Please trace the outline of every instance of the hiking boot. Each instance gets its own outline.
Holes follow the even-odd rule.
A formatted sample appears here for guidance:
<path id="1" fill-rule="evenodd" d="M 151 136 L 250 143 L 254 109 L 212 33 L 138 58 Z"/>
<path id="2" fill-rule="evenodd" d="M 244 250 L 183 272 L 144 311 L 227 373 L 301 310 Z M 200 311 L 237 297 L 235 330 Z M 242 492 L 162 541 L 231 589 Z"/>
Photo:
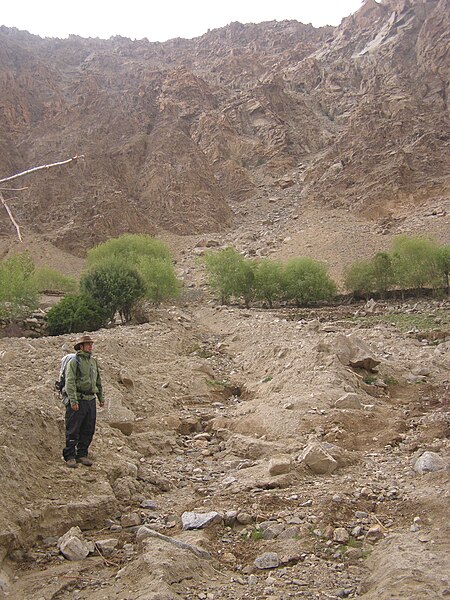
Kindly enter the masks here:
<path id="1" fill-rule="evenodd" d="M 76 459 L 76 463 L 80 463 L 85 466 L 92 466 L 93 464 L 92 460 L 91 460 L 88 458 L 83 456 Z"/>
<path id="2" fill-rule="evenodd" d="M 77 461 L 74 459 L 70 459 L 66 461 L 66 466 L 69 468 L 75 468 L 79 465 L 77 465 Z"/>

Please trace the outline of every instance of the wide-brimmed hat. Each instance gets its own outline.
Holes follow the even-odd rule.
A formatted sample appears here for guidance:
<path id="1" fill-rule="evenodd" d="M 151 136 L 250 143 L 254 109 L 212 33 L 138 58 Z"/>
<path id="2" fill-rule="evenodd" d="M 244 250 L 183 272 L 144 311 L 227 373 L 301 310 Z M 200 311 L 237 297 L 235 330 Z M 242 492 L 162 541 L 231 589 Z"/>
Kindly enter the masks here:
<path id="1" fill-rule="evenodd" d="M 77 338 L 75 342 L 74 347 L 75 350 L 79 350 L 81 345 L 85 343 L 94 343 L 94 340 L 88 335 L 81 335 L 81 336 Z"/>

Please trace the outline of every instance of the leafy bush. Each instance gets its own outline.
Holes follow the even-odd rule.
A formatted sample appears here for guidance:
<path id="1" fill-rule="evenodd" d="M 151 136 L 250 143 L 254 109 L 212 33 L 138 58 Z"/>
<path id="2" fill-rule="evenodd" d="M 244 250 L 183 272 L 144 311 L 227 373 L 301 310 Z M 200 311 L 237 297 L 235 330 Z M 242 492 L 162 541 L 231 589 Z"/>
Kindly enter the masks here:
<path id="1" fill-rule="evenodd" d="M 367 296 L 374 290 L 374 281 L 373 266 L 370 260 L 363 261 L 357 261 L 344 271 L 344 285 L 347 290 L 359 296 Z"/>
<path id="2" fill-rule="evenodd" d="M 92 266 L 98 264 L 106 260 L 115 259 L 121 260 L 134 267 L 139 261 L 140 257 L 146 257 L 154 259 L 163 259 L 170 260 L 170 254 L 166 245 L 162 242 L 153 238 L 149 235 L 125 234 L 117 238 L 111 239 L 94 247 L 87 252 L 87 265 Z"/>
<path id="3" fill-rule="evenodd" d="M 443 285 L 446 289 L 448 295 L 450 292 L 450 245 L 446 245 L 444 246 L 440 246 L 437 250 L 436 260 L 438 275 L 441 279 Z"/>
<path id="4" fill-rule="evenodd" d="M 153 303 L 158 305 L 165 300 L 178 297 L 180 293 L 180 283 L 176 276 L 172 263 L 168 259 L 146 257 L 142 257 L 138 264 L 138 271 L 144 283 L 145 289 L 145 297 Z"/>
<path id="5" fill-rule="evenodd" d="M 211 251 L 205 254 L 205 264 L 207 272 L 209 276 L 209 286 L 220 295 L 222 304 L 229 304 L 231 297 L 239 298 L 243 296 L 247 307 L 251 299 L 254 291 L 254 273 L 252 264 L 233 248 L 229 247 L 223 250 L 215 252 Z"/>
<path id="6" fill-rule="evenodd" d="M 43 266 L 35 269 L 32 278 L 38 291 L 41 292 L 47 291 L 72 293 L 77 291 L 78 284 L 75 278 L 61 274 L 61 273 L 47 266 Z"/>
<path id="7" fill-rule="evenodd" d="M 384 252 L 380 252 L 375 255 L 370 264 L 374 290 L 380 293 L 383 298 L 385 294 L 393 285 L 395 280 L 394 268 L 392 262 L 392 258 L 389 253 Z"/>
<path id="8" fill-rule="evenodd" d="M 287 262 L 283 275 L 283 286 L 285 295 L 288 300 L 295 300 L 298 306 L 317 301 L 324 300 L 329 300 L 336 292 L 336 285 L 327 274 L 327 270 L 325 265 L 310 258 L 295 258 Z"/>
<path id="9" fill-rule="evenodd" d="M 402 290 L 410 288 L 414 288 L 418 291 L 429 283 L 436 287 L 437 264 L 436 266 L 438 246 L 435 243 L 424 238 L 416 237 L 409 238 L 403 235 L 394 239 L 393 246 L 393 265 L 395 282 Z"/>
<path id="10" fill-rule="evenodd" d="M 34 268 L 33 262 L 28 254 L 19 254 L 8 259 L 4 260 L 0 263 L 0 317 L 4 319 L 11 319 L 26 316 L 38 307 L 38 294 L 36 286 L 31 276 Z"/>
<path id="11" fill-rule="evenodd" d="M 85 295 L 71 295 L 62 299 L 48 311 L 46 318 L 49 335 L 59 335 L 67 333 L 76 333 L 84 331 L 91 331 L 96 330 L 105 325 L 108 319 L 108 313 L 104 308 L 90 297 Z"/>
<path id="12" fill-rule="evenodd" d="M 144 283 L 137 270 L 127 265 L 122 261 L 114 259 L 105 260 L 99 264 L 92 267 L 87 273 L 82 276 L 80 283 L 81 289 L 98 303 L 104 307 L 107 312 L 109 319 L 113 319 L 116 312 L 118 312 L 124 322 L 130 320 L 133 306 L 137 301 L 144 297 L 146 291 Z"/>
<path id="13" fill-rule="evenodd" d="M 283 272 L 281 263 L 267 259 L 259 261 L 255 270 L 255 278 L 254 282 L 255 290 L 255 295 L 257 299 L 266 301 L 271 309 L 273 305 L 273 301 L 279 299 L 281 295 L 283 287 Z"/>

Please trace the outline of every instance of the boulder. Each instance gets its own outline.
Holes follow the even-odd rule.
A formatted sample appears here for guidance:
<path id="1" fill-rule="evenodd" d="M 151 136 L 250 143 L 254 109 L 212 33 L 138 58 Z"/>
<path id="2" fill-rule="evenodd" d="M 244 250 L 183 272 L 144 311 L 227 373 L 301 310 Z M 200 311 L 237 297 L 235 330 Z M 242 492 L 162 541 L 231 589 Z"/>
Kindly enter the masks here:
<path id="1" fill-rule="evenodd" d="M 279 558 L 277 553 L 273 552 L 266 552 L 259 556 L 255 559 L 254 564 L 257 568 L 262 570 L 267 569 L 277 568 L 279 565 Z"/>
<path id="2" fill-rule="evenodd" d="M 121 516 L 121 525 L 123 528 L 130 527 L 135 527 L 141 525 L 141 516 L 137 513 L 136 514 L 135 512 L 124 515 Z"/>
<path id="3" fill-rule="evenodd" d="M 336 337 L 334 350 L 341 363 L 347 366 L 358 368 L 363 368 L 367 370 L 372 370 L 380 364 L 380 361 L 375 358 L 369 346 L 360 338 L 353 334 L 347 335 L 339 335 Z"/>
<path id="4" fill-rule="evenodd" d="M 350 537 L 346 529 L 342 527 L 339 527 L 333 530 L 333 540 L 336 542 L 343 544 L 347 543 Z"/>
<path id="5" fill-rule="evenodd" d="M 414 470 L 420 474 L 425 474 L 425 473 L 443 470 L 446 468 L 447 464 L 445 460 L 437 453 L 425 451 L 415 462 L 414 465 Z"/>
<path id="6" fill-rule="evenodd" d="M 83 535 L 79 527 L 73 527 L 58 539 L 57 546 L 65 558 L 72 561 L 81 560 L 87 557 L 89 553 L 89 547 L 87 543 L 84 539 Z"/>
<path id="7" fill-rule="evenodd" d="M 118 540 L 114 538 L 98 540 L 95 543 L 95 544 L 101 554 L 105 556 L 111 555 L 114 551 L 118 544 Z"/>
<path id="8" fill-rule="evenodd" d="M 383 529 L 382 526 L 377 524 L 369 528 L 367 532 L 364 540 L 370 543 L 374 543 L 380 540 L 384 537 Z"/>
<path id="9" fill-rule="evenodd" d="M 291 456 L 286 454 L 278 455 L 274 456 L 270 459 L 269 466 L 269 474 L 273 476 L 284 474 L 289 472 L 291 468 Z"/>
<path id="10" fill-rule="evenodd" d="M 111 398 L 105 411 L 101 411 L 100 415 L 101 420 L 107 422 L 112 427 L 121 431 L 125 435 L 130 435 L 133 431 L 135 418 L 135 414 L 130 410 L 123 406 L 119 400 L 115 398 Z"/>
<path id="11" fill-rule="evenodd" d="M 200 529 L 205 528 L 221 521 L 222 521 L 222 517 L 218 512 L 212 511 L 207 513 L 185 512 L 182 515 L 182 525 L 184 530 L 196 529 Z"/>
<path id="12" fill-rule="evenodd" d="M 347 409 L 361 409 L 362 405 L 359 396 L 355 393 L 350 392 L 345 394 L 336 400 L 334 404 L 336 408 Z"/>
<path id="13" fill-rule="evenodd" d="M 311 442 L 303 451 L 299 457 L 299 460 L 308 466 L 315 474 L 329 474 L 334 472 L 338 467 L 338 463 L 326 450 L 319 442 Z"/>

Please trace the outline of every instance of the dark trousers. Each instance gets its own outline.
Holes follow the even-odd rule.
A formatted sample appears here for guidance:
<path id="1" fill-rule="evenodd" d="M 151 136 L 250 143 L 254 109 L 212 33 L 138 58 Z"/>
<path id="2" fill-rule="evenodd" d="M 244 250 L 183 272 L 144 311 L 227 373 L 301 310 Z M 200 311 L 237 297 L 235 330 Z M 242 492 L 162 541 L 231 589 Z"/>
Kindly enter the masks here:
<path id="1" fill-rule="evenodd" d="M 79 411 L 74 411 L 69 404 L 66 408 L 65 422 L 66 434 L 66 446 L 63 451 L 63 456 L 66 461 L 70 459 L 79 458 L 87 455 L 89 446 L 92 441 L 95 430 L 96 420 L 96 399 L 90 400 L 79 400 Z"/>

